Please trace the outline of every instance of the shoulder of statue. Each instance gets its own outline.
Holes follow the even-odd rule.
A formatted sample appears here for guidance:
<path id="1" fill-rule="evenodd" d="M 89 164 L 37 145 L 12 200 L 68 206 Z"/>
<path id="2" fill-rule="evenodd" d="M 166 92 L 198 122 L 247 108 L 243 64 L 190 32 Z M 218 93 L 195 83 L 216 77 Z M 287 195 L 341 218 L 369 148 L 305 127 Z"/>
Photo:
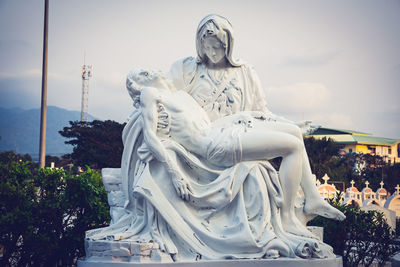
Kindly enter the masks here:
<path id="1" fill-rule="evenodd" d="M 195 76 L 198 64 L 196 58 L 192 57 L 187 57 L 178 60 L 173 63 L 168 73 L 167 72 L 167 77 L 171 78 L 176 84 L 178 88 L 183 87 L 185 87 L 192 79 Z"/>
<path id="2" fill-rule="evenodd" d="M 251 81 L 257 78 L 257 74 L 253 65 L 243 61 L 240 62 L 242 63 L 239 67 L 242 71 L 244 76 L 251 80 Z"/>
<path id="3" fill-rule="evenodd" d="M 176 68 L 183 69 L 183 71 L 188 71 L 192 69 L 195 69 L 197 65 L 197 61 L 196 58 L 192 57 L 184 57 L 186 58 L 182 58 L 176 61 L 172 64 L 171 68 Z"/>
<path id="4" fill-rule="evenodd" d="M 192 57 L 187 57 L 183 59 L 182 60 L 182 75 L 184 80 L 184 84 L 187 85 L 192 81 L 196 74 L 198 65 L 199 64 L 196 58 Z"/>
<path id="5" fill-rule="evenodd" d="M 247 71 L 254 71 L 254 67 L 253 65 L 246 62 L 243 62 L 242 60 L 241 68 L 243 68 Z"/>
<path id="6" fill-rule="evenodd" d="M 186 73 L 192 73 L 196 71 L 198 63 L 196 58 L 192 57 L 187 57 L 183 59 L 182 60 L 183 71 L 186 75 Z"/>
<path id="7" fill-rule="evenodd" d="M 251 64 L 246 63 L 242 65 L 246 72 L 249 77 L 249 78 L 254 79 L 258 79 L 258 76 L 254 66 Z"/>

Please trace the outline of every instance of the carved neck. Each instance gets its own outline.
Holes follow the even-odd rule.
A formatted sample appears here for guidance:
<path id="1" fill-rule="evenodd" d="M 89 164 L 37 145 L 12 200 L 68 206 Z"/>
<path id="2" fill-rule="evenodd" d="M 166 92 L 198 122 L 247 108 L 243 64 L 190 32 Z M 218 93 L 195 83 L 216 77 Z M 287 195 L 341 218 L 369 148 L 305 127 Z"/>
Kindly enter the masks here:
<path id="1" fill-rule="evenodd" d="M 222 60 L 216 63 L 213 63 L 211 60 L 207 59 L 207 61 L 205 63 L 206 68 L 211 69 L 215 69 L 215 70 L 228 68 L 230 65 L 226 58 L 223 58 Z"/>

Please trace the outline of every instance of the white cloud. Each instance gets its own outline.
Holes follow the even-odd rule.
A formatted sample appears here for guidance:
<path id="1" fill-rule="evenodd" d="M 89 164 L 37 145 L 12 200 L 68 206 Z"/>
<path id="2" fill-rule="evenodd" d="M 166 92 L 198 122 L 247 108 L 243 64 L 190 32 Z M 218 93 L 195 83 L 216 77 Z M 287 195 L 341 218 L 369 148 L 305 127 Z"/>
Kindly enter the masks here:
<path id="1" fill-rule="evenodd" d="M 0 72 L 0 79 L 19 79 L 30 78 L 41 77 L 42 75 L 42 70 L 40 69 L 34 68 L 36 69 L 29 69 L 19 72 Z M 66 75 L 62 73 L 48 72 L 48 79 L 58 80 L 63 81 L 71 80 L 71 76 Z"/>
<path id="2" fill-rule="evenodd" d="M 267 100 L 271 111 L 294 120 L 310 119 L 327 127 L 347 128 L 374 133 L 384 136 L 400 137 L 398 108 L 400 58 L 398 52 L 400 37 L 397 33 L 399 22 L 399 6 L 393 2 L 383 5 L 375 1 L 367 1 L 361 6 L 354 1 L 325 3 L 314 2 L 309 3 L 254 1 L 249 5 L 244 2 L 232 4 L 227 1 L 192 2 L 185 4 L 178 0 L 172 0 L 165 4 L 156 0 L 142 1 L 101 1 L 95 5 L 77 0 L 73 1 L 56 1 L 52 7 L 52 22 L 49 34 L 48 104 L 72 109 L 80 110 L 81 86 L 80 68 L 83 62 L 83 51 L 86 51 L 86 63 L 94 65 L 94 73 L 90 83 L 89 112 L 100 118 L 118 118 L 126 116 L 132 104 L 125 88 L 125 76 L 130 68 L 154 68 L 166 71 L 171 63 L 180 58 L 196 54 L 194 43 L 197 24 L 204 15 L 211 12 L 219 13 L 230 19 L 235 29 L 235 54 L 255 66 L 264 86 L 268 85 Z M 43 7 L 28 1 L 9 1 L 0 10 L 0 54 L 0 106 L 39 107 L 40 100 L 43 29 Z M 85 16 L 84 28 L 77 16 Z M 149 14 L 158 20 L 148 20 Z M 302 81 L 312 81 L 316 83 L 298 83 Z M 177 9 L 181 16 L 175 16 Z"/>
<path id="3" fill-rule="evenodd" d="M 48 79 L 51 79 L 59 81 L 63 81 L 63 82 L 67 81 L 71 81 L 76 80 L 76 77 L 72 77 L 71 75 L 67 75 L 62 73 L 49 72 L 48 75 Z M 41 73 L 40 74 L 41 76 Z"/>
<path id="4" fill-rule="evenodd" d="M 20 72 L 0 72 L 0 79 L 12 79 L 21 78 L 40 77 L 42 72 L 41 71 L 40 69 L 30 69 Z"/>
<path id="5" fill-rule="evenodd" d="M 283 66 L 296 67 L 319 66 L 323 65 L 328 64 L 334 60 L 340 53 L 336 51 L 334 52 L 325 52 L 310 50 L 303 53 L 301 53 L 290 56 L 283 61 Z"/>
<path id="6" fill-rule="evenodd" d="M 102 84 L 104 81 L 107 85 L 108 86 L 113 87 L 117 87 L 117 88 L 121 87 L 121 84 L 124 88 L 125 84 L 125 81 L 127 73 L 111 72 L 113 73 L 105 73 L 101 78 L 100 76 L 99 80 Z"/>
<path id="7" fill-rule="evenodd" d="M 331 97 L 331 93 L 325 85 L 318 83 L 308 83 L 298 83 L 286 86 L 278 87 L 271 87 L 267 88 L 267 102 L 273 104 L 273 108 L 283 111 L 286 113 L 301 113 L 306 112 L 323 110 L 326 106 L 330 104 Z"/>
<path id="8" fill-rule="evenodd" d="M 344 129 L 354 129 L 355 125 L 351 115 L 339 110 L 336 105 L 331 92 L 324 84 L 318 83 L 303 82 L 279 87 L 271 87 L 267 88 L 267 100 L 272 111 L 285 116 L 289 119 L 297 121 L 298 120 L 311 120 L 314 124 L 321 125 L 324 127 Z"/>
<path id="9" fill-rule="evenodd" d="M 42 75 L 42 71 L 39 69 L 30 69 L 28 70 L 27 70 L 21 73 L 21 76 L 24 77 L 37 77 Z"/>
<path id="10" fill-rule="evenodd" d="M 315 113 L 314 116 L 312 114 L 310 119 L 316 124 L 319 124 L 324 127 L 333 128 L 344 129 L 353 130 L 357 130 L 359 129 L 355 129 L 355 124 L 350 115 L 345 114 L 343 113 L 337 112 L 335 113 L 328 112 L 324 113 Z"/>

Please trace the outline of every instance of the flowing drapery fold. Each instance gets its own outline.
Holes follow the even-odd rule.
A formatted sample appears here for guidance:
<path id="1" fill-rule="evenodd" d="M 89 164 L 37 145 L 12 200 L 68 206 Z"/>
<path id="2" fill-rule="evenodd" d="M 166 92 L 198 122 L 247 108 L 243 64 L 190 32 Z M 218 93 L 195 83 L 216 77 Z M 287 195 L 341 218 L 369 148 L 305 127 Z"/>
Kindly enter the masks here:
<path id="1" fill-rule="evenodd" d="M 277 172 L 268 161 L 255 161 L 241 162 L 229 168 L 221 168 L 211 165 L 199 156 L 189 152 L 182 146 L 170 139 L 161 141 L 177 169 L 191 185 L 190 201 L 181 199 L 176 192 L 165 166 L 154 158 L 144 138 L 144 123 L 139 109 L 132 114 L 123 132 L 124 151 L 121 166 L 122 187 L 125 199 L 125 213 L 110 226 L 87 235 L 91 240 L 111 238 L 115 240 L 128 239 L 143 242 L 157 242 L 165 252 L 175 255 L 180 259 L 194 259 L 200 256 L 205 259 L 242 258 L 261 258 L 272 250 L 284 256 L 321 257 L 331 256 L 331 249 L 319 241 L 292 235 L 283 231 L 280 222 L 279 208 L 284 200 Z M 321 247 L 325 248 L 321 254 L 319 251 Z"/>

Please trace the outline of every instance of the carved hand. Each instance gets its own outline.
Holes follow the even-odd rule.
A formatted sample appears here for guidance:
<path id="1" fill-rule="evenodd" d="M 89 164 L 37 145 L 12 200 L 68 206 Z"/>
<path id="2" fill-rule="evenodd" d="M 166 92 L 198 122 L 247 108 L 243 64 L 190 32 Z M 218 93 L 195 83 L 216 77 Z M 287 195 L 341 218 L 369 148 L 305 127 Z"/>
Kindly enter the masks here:
<path id="1" fill-rule="evenodd" d="M 311 125 L 311 121 L 304 120 L 304 121 L 295 122 L 295 123 L 301 130 L 303 134 L 310 134 L 314 131 L 319 128 L 318 126 L 316 129 L 314 129 L 315 127 Z"/>
<path id="2" fill-rule="evenodd" d="M 187 180 L 182 177 L 178 177 L 175 172 L 172 178 L 172 182 L 175 189 L 179 197 L 180 197 L 184 200 L 189 201 L 190 199 L 190 194 L 192 191 L 192 189 Z"/>
<path id="3" fill-rule="evenodd" d="M 261 120 L 266 120 L 266 116 L 264 112 L 260 111 L 250 111 L 251 116 L 254 118 Z"/>

